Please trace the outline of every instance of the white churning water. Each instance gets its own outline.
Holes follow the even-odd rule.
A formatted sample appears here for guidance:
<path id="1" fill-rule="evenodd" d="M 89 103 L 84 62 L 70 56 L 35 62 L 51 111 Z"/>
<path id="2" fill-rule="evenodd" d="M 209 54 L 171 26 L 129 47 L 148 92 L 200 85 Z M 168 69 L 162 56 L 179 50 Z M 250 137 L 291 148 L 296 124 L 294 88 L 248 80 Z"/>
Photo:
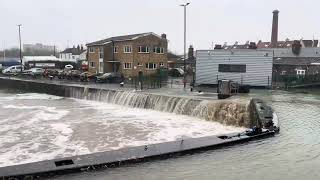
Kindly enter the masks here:
<path id="1" fill-rule="evenodd" d="M 4 92 L 0 92 L 0 166 L 7 166 L 64 157 L 112 150 L 132 146 L 136 146 L 171 141 L 183 138 L 199 137 L 243 131 L 244 128 L 223 125 L 220 123 L 210 121 L 190 116 L 192 113 L 201 114 L 205 109 L 211 107 L 201 108 L 206 104 L 205 102 L 161 97 L 149 96 L 142 94 L 135 95 L 129 92 L 121 92 L 115 93 L 113 97 L 104 95 L 100 93 L 95 94 L 96 98 L 106 102 L 99 102 L 69 98 L 64 98 L 43 94 L 36 94 L 32 93 L 22 94 L 11 94 Z M 190 103 L 195 103 L 195 105 L 187 105 Z M 157 104 L 161 102 L 167 105 Z M 116 104 L 105 103 L 111 102 Z M 91 92 L 91 96 L 95 95 Z M 103 98 L 111 100 L 103 100 Z M 146 101 L 149 97 L 150 101 Z"/>
<path id="2" fill-rule="evenodd" d="M 163 112 L 173 113 L 181 115 L 186 115 L 191 116 L 210 121 L 214 121 L 219 122 L 226 125 L 230 125 L 242 127 L 249 127 L 250 123 L 249 112 L 249 100 L 237 101 L 239 100 L 204 100 L 194 99 L 183 97 L 179 97 L 169 96 L 132 91 L 101 90 L 92 89 L 86 88 L 79 88 L 75 87 L 70 90 L 70 94 L 73 98 L 90 100 L 106 102 L 110 103 L 124 106 L 128 107 L 144 109 L 150 109 Z"/>

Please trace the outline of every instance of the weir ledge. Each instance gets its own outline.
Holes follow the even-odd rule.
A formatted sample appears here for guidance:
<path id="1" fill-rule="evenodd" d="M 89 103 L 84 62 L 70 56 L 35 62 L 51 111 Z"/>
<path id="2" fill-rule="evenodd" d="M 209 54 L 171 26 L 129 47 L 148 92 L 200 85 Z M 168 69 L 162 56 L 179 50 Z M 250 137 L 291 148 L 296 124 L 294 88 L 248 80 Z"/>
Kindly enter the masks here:
<path id="1" fill-rule="evenodd" d="M 134 147 L 125 148 L 117 150 L 109 151 L 58 159 L 49 160 L 0 168 L 0 178 L 5 179 L 24 179 L 28 178 L 34 179 L 75 172 L 92 170 L 115 167 L 130 163 L 135 163 L 158 159 L 168 158 L 172 156 L 182 155 L 200 151 L 219 148 L 249 141 L 256 139 L 269 137 L 275 135 L 279 130 L 278 120 L 276 115 L 271 108 L 262 101 L 258 99 L 252 99 L 247 102 L 238 103 L 233 100 L 222 101 L 218 100 L 214 101 L 210 101 L 180 97 L 175 97 L 139 92 L 139 93 L 122 90 L 102 89 L 77 85 L 51 83 L 34 80 L 28 80 L 13 78 L 0 77 L 0 89 L 13 89 L 31 92 L 43 93 L 60 96 L 102 101 L 137 108 L 142 108 L 193 116 L 208 120 L 217 121 L 228 125 L 241 126 L 253 129 L 243 132 L 207 137 L 184 139 L 170 142 Z"/>

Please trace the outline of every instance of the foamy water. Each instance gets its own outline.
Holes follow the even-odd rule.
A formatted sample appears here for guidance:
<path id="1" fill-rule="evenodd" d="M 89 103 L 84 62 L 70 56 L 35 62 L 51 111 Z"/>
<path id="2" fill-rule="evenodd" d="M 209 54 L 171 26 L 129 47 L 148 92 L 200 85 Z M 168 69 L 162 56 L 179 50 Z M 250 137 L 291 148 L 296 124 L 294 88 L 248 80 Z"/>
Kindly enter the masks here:
<path id="1" fill-rule="evenodd" d="M 130 108 L 112 104 L 91 101 L 63 98 L 49 95 L 32 93 L 22 94 L 12 94 L 0 93 L 0 166 L 7 166 L 63 157 L 78 155 L 111 150 L 127 147 L 171 141 L 183 138 L 200 137 L 241 131 L 245 128 L 237 128 L 203 120 L 188 116 L 178 115 L 150 110 Z"/>

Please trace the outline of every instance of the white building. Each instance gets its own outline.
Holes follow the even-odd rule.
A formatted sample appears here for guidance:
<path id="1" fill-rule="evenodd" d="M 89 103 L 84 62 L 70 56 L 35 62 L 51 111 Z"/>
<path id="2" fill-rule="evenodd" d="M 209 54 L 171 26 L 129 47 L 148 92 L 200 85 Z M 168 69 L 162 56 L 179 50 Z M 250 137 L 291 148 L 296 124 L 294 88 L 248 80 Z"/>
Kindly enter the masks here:
<path id="1" fill-rule="evenodd" d="M 78 46 L 77 48 L 73 47 L 74 48 L 68 48 L 61 52 L 60 52 L 59 58 L 63 60 L 61 61 L 77 62 L 86 60 L 87 51 L 82 47 Z"/>
<path id="2" fill-rule="evenodd" d="M 237 82 L 241 84 L 253 86 L 261 86 L 266 87 L 271 86 L 272 79 L 273 57 L 273 52 L 264 50 L 240 49 L 241 50 L 234 49 L 236 50 L 200 50 L 196 51 L 196 79 L 195 83 L 198 85 L 214 85 L 218 84 L 218 80 L 226 79 L 231 80 Z"/>
<path id="3" fill-rule="evenodd" d="M 23 64 L 23 65 L 28 66 L 31 68 L 34 67 L 42 67 L 55 68 L 59 65 L 62 60 L 54 56 L 24 56 L 22 60 Z"/>

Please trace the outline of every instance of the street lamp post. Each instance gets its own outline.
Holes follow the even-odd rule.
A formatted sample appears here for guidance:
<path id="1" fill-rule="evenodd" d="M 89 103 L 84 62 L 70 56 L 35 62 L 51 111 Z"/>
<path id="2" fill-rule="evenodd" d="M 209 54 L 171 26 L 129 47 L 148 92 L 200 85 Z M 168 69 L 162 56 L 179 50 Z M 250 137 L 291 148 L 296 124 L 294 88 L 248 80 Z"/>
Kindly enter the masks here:
<path id="1" fill-rule="evenodd" d="M 21 26 L 23 25 L 19 24 L 18 26 L 19 30 L 19 45 L 20 49 L 19 47 L 20 55 L 21 69 L 21 74 L 22 72 L 22 55 L 21 42 Z"/>
<path id="2" fill-rule="evenodd" d="M 186 7 L 191 3 L 188 3 L 184 4 L 179 5 L 183 7 L 184 7 L 184 78 L 183 80 L 184 88 L 186 88 Z"/>

